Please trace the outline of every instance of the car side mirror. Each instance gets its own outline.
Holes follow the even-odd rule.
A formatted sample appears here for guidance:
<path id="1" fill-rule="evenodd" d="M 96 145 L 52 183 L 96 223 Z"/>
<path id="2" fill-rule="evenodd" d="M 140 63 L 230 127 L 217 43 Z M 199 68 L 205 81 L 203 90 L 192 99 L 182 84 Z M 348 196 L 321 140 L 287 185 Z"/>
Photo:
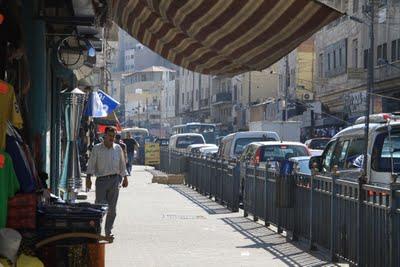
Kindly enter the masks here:
<path id="1" fill-rule="evenodd" d="M 318 171 L 322 171 L 322 156 L 312 156 L 309 161 L 309 169 L 312 170 L 313 170 L 314 166 L 315 165 L 318 170 Z"/>

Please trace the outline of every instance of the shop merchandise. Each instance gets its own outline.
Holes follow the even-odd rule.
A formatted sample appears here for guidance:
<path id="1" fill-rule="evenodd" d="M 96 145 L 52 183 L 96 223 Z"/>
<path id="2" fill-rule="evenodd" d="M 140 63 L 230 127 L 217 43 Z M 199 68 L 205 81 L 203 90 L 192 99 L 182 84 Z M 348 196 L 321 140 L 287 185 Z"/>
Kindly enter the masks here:
<path id="1" fill-rule="evenodd" d="M 9 228 L 4 228 L 0 229 L 0 256 L 1 256 L 15 264 L 16 261 L 18 256 L 18 252 L 22 237 L 20 233 L 17 231 L 13 229 Z"/>
<path id="2" fill-rule="evenodd" d="M 26 193 L 34 192 L 36 189 L 36 183 L 31 170 L 29 162 L 21 145 L 24 144 L 19 143 L 15 137 L 7 135 L 6 138 L 6 151 L 10 156 L 13 162 L 15 172 L 19 182 L 20 186 L 20 191 Z"/>
<path id="3" fill-rule="evenodd" d="M 32 193 L 28 194 L 26 193 L 22 194 L 20 193 L 9 199 L 8 204 L 8 208 L 7 227 L 15 229 L 35 229 L 36 227 L 37 200 L 37 196 L 36 193 Z"/>
<path id="4" fill-rule="evenodd" d="M 8 202 L 9 198 L 14 196 L 19 189 L 19 183 L 15 173 L 12 160 L 8 153 L 0 151 L 0 228 L 5 227 L 7 218 L 8 206 Z"/>
<path id="5" fill-rule="evenodd" d="M 18 104 L 16 98 L 13 87 L 5 81 L 0 80 L 0 150 L 5 148 L 6 141 L 7 121 L 10 121 L 14 126 L 18 128 L 22 128 L 23 122 Z"/>

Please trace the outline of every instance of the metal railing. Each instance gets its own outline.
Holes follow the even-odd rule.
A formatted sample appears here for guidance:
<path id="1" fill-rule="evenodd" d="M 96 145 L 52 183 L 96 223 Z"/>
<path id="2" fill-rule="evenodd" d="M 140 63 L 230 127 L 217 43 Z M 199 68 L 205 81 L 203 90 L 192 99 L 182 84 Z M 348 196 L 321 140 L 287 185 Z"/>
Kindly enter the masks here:
<path id="1" fill-rule="evenodd" d="M 400 185 L 394 182 L 387 188 L 365 185 L 359 188 L 358 181 L 339 179 L 337 174 L 326 176 L 316 174 L 310 175 L 300 174 L 282 175 L 272 170 L 255 166 L 243 166 L 245 170 L 243 180 L 243 202 L 244 216 L 252 215 L 254 220 L 263 219 L 266 226 L 271 224 L 276 226 L 279 232 L 285 231 L 294 240 L 301 238 L 308 240 L 310 249 L 321 247 L 329 249 L 332 261 L 342 259 L 361 266 L 400 266 L 400 211 L 398 202 L 400 198 Z M 239 165 L 217 159 L 195 155 L 172 154 L 164 151 L 162 153 L 160 167 L 169 172 L 180 171 L 184 170 L 186 174 L 186 184 L 204 195 L 215 198 L 215 201 L 228 206 L 232 211 L 237 211 L 239 207 L 240 173 Z M 169 161 L 170 165 L 163 164 L 163 159 L 173 159 Z"/>

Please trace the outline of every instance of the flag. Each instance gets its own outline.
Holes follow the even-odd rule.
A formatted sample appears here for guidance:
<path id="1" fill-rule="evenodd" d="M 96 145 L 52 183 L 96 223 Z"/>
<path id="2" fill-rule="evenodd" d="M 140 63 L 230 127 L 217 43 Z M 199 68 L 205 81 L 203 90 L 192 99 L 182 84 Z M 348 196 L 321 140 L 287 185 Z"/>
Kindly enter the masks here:
<path id="1" fill-rule="evenodd" d="M 109 114 L 115 110 L 119 105 L 120 103 L 104 92 L 100 90 L 99 89 L 98 94 L 100 98 L 104 108 L 107 114 Z"/>
<path id="2" fill-rule="evenodd" d="M 107 116 L 107 114 L 104 107 L 99 95 L 98 94 L 97 92 L 91 92 L 87 103 L 86 109 L 84 114 L 87 116 L 96 117 L 103 117 Z"/>
<path id="3" fill-rule="evenodd" d="M 104 91 L 99 90 L 91 93 L 88 102 L 87 107 L 85 113 L 86 116 L 97 117 L 105 117 L 112 112 L 118 107 L 119 103 L 114 99 L 110 96 L 103 92 Z"/>

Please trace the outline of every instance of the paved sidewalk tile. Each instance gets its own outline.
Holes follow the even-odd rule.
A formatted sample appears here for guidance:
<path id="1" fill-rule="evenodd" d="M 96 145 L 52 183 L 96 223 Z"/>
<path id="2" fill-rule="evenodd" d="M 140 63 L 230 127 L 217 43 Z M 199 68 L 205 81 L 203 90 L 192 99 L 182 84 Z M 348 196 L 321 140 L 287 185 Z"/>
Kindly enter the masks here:
<path id="1" fill-rule="evenodd" d="M 332 266 L 319 254 L 311 255 L 304 251 L 305 247 L 297 243 L 288 243 L 284 237 L 247 218 L 243 217 L 241 213 L 233 213 L 213 201 L 182 185 L 163 185 L 150 183 L 152 176 L 143 167 L 135 166 L 133 174 L 129 179 L 129 188 L 121 188 L 117 211 L 117 216 L 114 227 L 115 242 L 106 246 L 106 267 L 157 266 L 300 266 Z M 88 193 L 88 201 L 94 201 L 94 189 Z"/>

